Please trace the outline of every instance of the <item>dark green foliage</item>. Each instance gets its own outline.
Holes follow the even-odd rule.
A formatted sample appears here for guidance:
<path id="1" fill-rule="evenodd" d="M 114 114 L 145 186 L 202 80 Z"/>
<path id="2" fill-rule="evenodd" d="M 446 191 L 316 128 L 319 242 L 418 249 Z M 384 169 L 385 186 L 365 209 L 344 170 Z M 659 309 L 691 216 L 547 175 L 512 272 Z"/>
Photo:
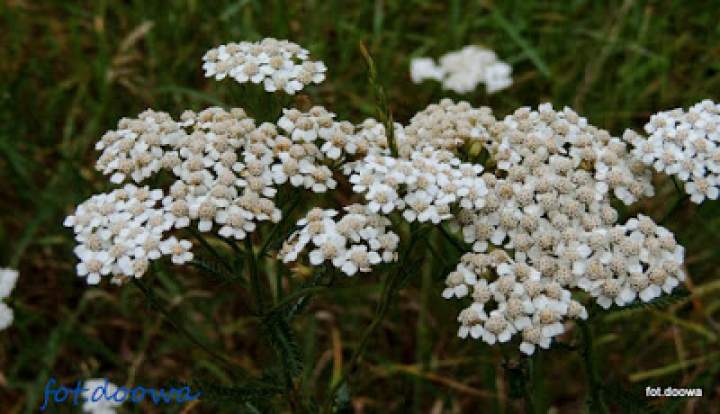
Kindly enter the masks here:
<path id="1" fill-rule="evenodd" d="M 190 263 L 203 273 L 224 282 L 229 283 L 236 281 L 241 278 L 239 275 L 229 272 L 226 267 L 224 262 L 209 258 L 197 257 Z M 242 269 L 242 259 L 237 259 L 234 266 L 237 269 Z"/>
<path id="2" fill-rule="evenodd" d="M 267 336 L 276 353 L 277 357 L 282 363 L 283 368 L 288 377 L 284 380 L 292 382 L 292 378 L 300 374 L 303 369 L 303 360 L 300 348 L 289 324 L 283 317 L 272 317 L 264 320 L 263 325 Z"/>
<path id="3" fill-rule="evenodd" d="M 179 382 L 171 383 L 172 386 L 177 387 L 189 386 L 194 393 L 198 392 L 202 393 L 199 399 L 204 402 L 209 402 L 216 406 L 229 407 L 240 410 L 248 410 L 253 408 L 266 412 L 271 405 L 269 403 L 274 396 L 284 391 L 284 389 L 270 383 L 257 381 L 248 383 L 243 385 L 225 386 L 205 381 L 194 381 L 190 383 Z"/>

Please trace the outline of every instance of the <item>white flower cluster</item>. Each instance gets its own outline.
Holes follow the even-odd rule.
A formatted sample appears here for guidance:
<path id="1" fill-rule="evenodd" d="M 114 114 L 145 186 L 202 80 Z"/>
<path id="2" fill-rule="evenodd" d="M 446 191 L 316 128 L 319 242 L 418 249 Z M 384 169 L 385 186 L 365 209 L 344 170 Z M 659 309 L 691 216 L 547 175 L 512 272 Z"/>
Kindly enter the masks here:
<path id="1" fill-rule="evenodd" d="M 554 110 L 550 103 L 539 105 L 537 112 L 525 107 L 517 110 L 492 127 L 494 140 L 490 149 L 498 168 L 509 173 L 516 167 L 528 170 L 534 177 L 545 178 L 543 164 L 548 164 L 566 177 L 576 171 L 589 171 L 592 175 L 591 179 L 596 189 L 603 196 L 611 189 L 615 196 L 627 205 L 631 204 L 644 196 L 651 196 L 655 193 L 651 183 L 651 174 L 643 165 L 632 158 L 627 149 L 627 143 L 603 130 L 589 124 L 585 118 L 566 107 L 561 111 Z"/>
<path id="2" fill-rule="evenodd" d="M 12 323 L 14 319 L 14 314 L 13 309 L 8 306 L 4 301 L 4 300 L 8 298 L 15 287 L 19 274 L 17 270 L 9 268 L 0 268 L 0 331 L 8 328 Z"/>
<path id="3" fill-rule="evenodd" d="M 445 74 L 442 68 L 437 64 L 433 58 L 427 57 L 419 57 L 411 59 L 410 66 L 410 75 L 413 82 L 417 84 L 427 80 L 434 80 L 442 83 Z"/>
<path id="4" fill-rule="evenodd" d="M 177 216 L 159 203 L 163 198 L 162 191 L 126 184 L 123 188 L 107 193 L 95 195 L 78 206 L 74 213 L 65 219 L 64 225 L 73 228 L 78 245 L 73 250 L 80 260 L 77 266 L 77 275 L 86 278 L 88 284 L 98 284 L 103 276 L 112 275 L 113 282 L 120 283 L 127 277 L 141 277 L 147 269 L 151 260 L 155 260 L 164 255 L 171 256 L 173 263 L 180 264 L 192 260 L 191 243 L 186 240 L 179 240 L 173 236 L 165 237 L 165 233 L 175 227 L 187 226 L 186 218 Z"/>
<path id="5" fill-rule="evenodd" d="M 461 325 L 457 334 L 463 338 L 470 336 L 476 339 L 481 339 L 492 346 L 497 342 L 507 342 L 518 332 L 523 338 L 519 349 L 528 354 L 532 354 L 537 346 L 549 348 L 552 338 L 564 332 L 563 320 L 570 318 L 587 319 L 587 311 L 580 303 L 571 299 L 571 293 L 556 281 L 542 275 L 539 271 L 524 263 L 513 261 L 503 250 L 495 250 L 489 254 L 479 253 L 469 253 L 464 255 L 457 267 L 446 279 L 447 288 L 443 292 L 444 298 L 471 296 L 473 303 L 459 313 L 458 320 Z"/>
<path id="6" fill-rule="evenodd" d="M 646 302 L 665 292 L 669 293 L 682 279 L 682 249 L 667 230 L 657 226 L 646 216 L 631 220 L 623 226 L 616 226 L 618 215 L 610 203 L 612 194 L 628 205 L 641 197 L 653 194 L 649 170 L 629 155 L 624 142 L 593 126 L 568 108 L 558 112 L 545 103 L 536 112 L 524 107 L 501 120 L 496 120 L 488 108 L 475 109 L 466 104 L 445 100 L 420 112 L 404 130 L 398 152 L 410 154 L 410 170 L 418 167 L 412 160 L 424 151 L 416 149 L 425 145 L 426 153 L 437 159 L 452 154 L 473 159 L 478 145 L 485 148 L 490 158 L 489 170 L 477 178 L 484 183 L 483 198 L 476 203 L 460 202 L 457 209 L 446 207 L 447 217 L 453 216 L 452 225 L 477 254 L 500 248 L 510 258 L 497 261 L 496 266 L 511 259 L 513 265 L 531 269 L 534 276 L 566 290 L 574 288 L 585 290 L 603 306 L 628 304 L 638 296 Z M 393 159 L 376 162 L 373 157 L 366 157 L 364 164 L 351 164 L 354 173 L 351 180 L 372 204 L 375 200 L 363 186 L 384 189 L 380 197 L 391 199 L 389 210 L 405 208 L 404 200 L 384 188 L 385 181 L 400 181 L 393 165 L 405 162 Z M 512 323 L 500 324 L 500 315 L 492 320 L 497 323 L 495 332 L 476 326 L 474 336 L 490 342 L 503 332 L 502 340 L 520 329 Z M 465 296 L 476 278 L 464 283 L 459 270 L 448 275 L 445 297 Z M 532 352 L 532 345 L 548 346 L 551 335 L 537 336 L 541 330 L 532 329 L 524 336 L 523 351 Z M 474 313 L 468 311 L 463 317 L 480 318 L 483 314 L 475 309 Z M 444 164 L 446 169 L 459 162 L 450 156 Z M 464 164 L 470 169 L 476 168 L 475 164 Z M 473 176 L 479 175 L 482 169 L 477 168 Z M 443 185 L 450 192 L 454 185 Z"/>
<path id="7" fill-rule="evenodd" d="M 258 42 L 251 42 L 229 43 L 210 50 L 203 56 L 203 67 L 206 77 L 213 77 L 217 80 L 221 80 L 229 76 L 239 83 L 251 82 L 255 84 L 263 84 L 264 89 L 268 92 L 283 91 L 291 96 L 311 83 L 320 84 L 325 78 L 325 73 L 327 69 L 323 62 L 308 60 L 310 54 L 307 50 L 292 42 L 270 38 L 266 38 Z"/>
<path id="8" fill-rule="evenodd" d="M 117 184 L 121 183 L 129 177 L 138 183 L 153 175 L 161 169 L 164 153 L 164 145 L 176 135 L 184 135 L 185 131 L 166 113 L 147 110 L 138 115 L 137 119 L 124 118 L 119 121 L 117 130 L 109 131 L 97 142 L 95 148 L 102 151 L 95 167 L 105 175 L 111 175 L 110 182 Z"/>
<path id="9" fill-rule="evenodd" d="M 456 103 L 449 99 L 443 99 L 437 104 L 432 104 L 413 116 L 408 125 L 403 128 L 401 136 L 397 138 L 398 152 L 402 157 L 407 157 L 415 150 L 427 146 L 457 152 L 463 149 L 469 151 L 471 145 L 476 143 L 480 145 L 486 144 L 490 140 L 489 129 L 494 126 L 497 122 L 489 107 L 474 108 L 469 103 L 464 101 Z"/>
<path id="10" fill-rule="evenodd" d="M 337 183 L 333 177 L 332 171 L 327 165 L 322 164 L 322 160 L 335 161 L 341 158 L 347 145 L 352 141 L 353 125 L 348 122 L 335 122 L 333 113 L 328 112 L 325 108 L 317 106 L 306 113 L 293 109 L 283 109 L 283 115 L 278 122 L 280 129 L 286 133 L 289 138 L 284 138 L 279 149 L 278 156 L 281 163 L 273 167 L 273 172 L 276 182 L 281 183 L 288 181 L 295 187 L 302 187 L 317 192 L 325 192 L 336 187 Z"/>
<path id="11" fill-rule="evenodd" d="M 87 379 L 83 385 L 82 397 L 84 401 L 82 407 L 82 412 L 90 414 L 116 414 L 116 408 L 122 406 L 122 402 L 109 397 L 116 395 L 119 389 L 117 385 L 111 383 L 104 379 Z M 104 390 L 102 394 L 95 391 L 100 388 Z"/>
<path id="12" fill-rule="evenodd" d="M 624 225 L 574 233 L 576 239 L 555 241 L 556 245 L 542 256 L 540 252 L 542 245 L 532 246 L 535 251 L 523 252 L 520 246 L 505 246 L 508 251 L 514 251 L 515 261 L 510 260 L 505 250 L 493 250 L 490 254 L 470 253 L 465 255 L 456 270 L 448 275 L 443 296 L 447 298 L 472 296 L 474 303 L 460 314 L 460 336 L 480 338 L 491 344 L 496 340 L 507 341 L 513 333 L 522 331 L 523 341 L 520 348 L 523 352 L 532 353 L 536 344 L 546 349 L 552 337 L 565 331 L 558 323 L 567 313 L 574 318 L 586 318 L 587 313 L 577 302 L 571 301 L 569 288 L 578 287 L 596 298 L 598 305 L 608 309 L 613 303 L 622 307 L 639 299 L 647 302 L 673 290 L 685 278 L 682 267 L 684 251 L 668 230 L 655 224 L 650 218 L 641 215 L 636 219 L 631 219 Z M 550 302 L 555 318 L 541 318 L 527 315 L 541 310 L 534 298 L 549 286 L 557 293 L 548 296 L 567 303 Z M 493 297 L 498 309 L 490 311 L 482 306 Z M 539 320 L 552 321 L 552 327 L 534 325 Z M 493 330 L 485 326 L 494 316 Z M 508 299 L 511 295 L 518 300 L 511 306 Z M 488 267 L 492 267 L 496 273 L 488 272 Z M 506 296 L 498 295 L 498 288 Z M 543 298 L 541 304 L 549 304 Z"/>
<path id="13" fill-rule="evenodd" d="M 498 59 L 494 51 L 473 45 L 468 45 L 459 50 L 448 53 L 439 59 L 439 65 L 431 58 L 417 58 L 412 60 L 410 71 L 413 82 L 419 83 L 427 79 L 431 79 L 441 82 L 444 89 L 451 90 L 462 94 L 474 91 L 479 83 L 484 83 L 488 93 L 491 94 L 506 88 L 512 84 L 511 72 L 513 68 L 508 64 Z"/>
<path id="14" fill-rule="evenodd" d="M 438 223 L 451 217 L 451 208 L 455 203 L 465 208 L 481 208 L 484 204 L 484 198 L 488 191 L 484 182 L 480 175 L 483 169 L 479 164 L 463 163 L 450 152 L 436 150 L 429 146 L 422 150 L 414 151 L 407 160 L 381 155 L 369 155 L 360 161 L 345 165 L 345 172 L 353 186 L 353 191 L 365 195 L 369 210 L 375 213 L 388 214 L 395 210 L 401 211 L 404 218 L 409 222 L 413 221 Z"/>
<path id="15" fill-rule="evenodd" d="M 685 278 L 682 266 L 684 258 L 684 248 L 677 244 L 672 233 L 666 229 L 657 225 L 647 216 L 639 215 L 638 218 L 633 218 L 623 225 L 618 225 L 608 230 L 598 229 L 586 235 L 584 243 L 578 246 L 578 252 L 583 259 L 573 262 L 573 273 L 577 279 L 577 285 L 597 299 L 599 305 L 607 309 L 614 303 L 619 306 L 627 305 L 639 297 L 643 302 L 647 302 L 673 290 Z"/>
<path id="16" fill-rule="evenodd" d="M 603 203 L 598 200 L 600 193 L 595 189 L 589 174 L 581 169 L 567 176 L 549 167 L 545 176 L 515 174 L 505 179 L 498 179 L 492 174 L 483 175 L 489 189 L 484 206 L 475 210 L 467 209 L 461 210 L 457 216 L 457 222 L 462 231 L 465 242 L 473 245 L 473 251 L 480 252 L 487 250 L 489 241 L 494 245 L 513 249 L 532 260 L 539 260 L 548 254 L 556 256 L 557 243 L 576 241 L 579 233 L 614 224 L 618 214 L 607 202 Z M 555 262 L 556 257 L 546 258 L 549 274 L 558 266 Z"/>
<path id="17" fill-rule="evenodd" d="M 276 193 L 270 170 L 274 157 L 269 144 L 277 134 L 276 129 L 271 123 L 256 127 L 254 120 L 247 117 L 244 111 L 238 108 L 228 111 L 218 108 L 209 108 L 198 113 L 187 111 L 181 115 L 181 121 L 189 131 L 168 142 L 172 151 L 168 152 L 164 163 L 178 179 L 170 187 L 170 198 L 163 202 L 170 209 L 193 220 L 198 220 L 197 227 L 200 232 L 210 232 L 216 224 L 220 235 L 237 239 L 244 239 L 248 233 L 254 231 L 258 222 L 269 221 L 278 222 L 281 214 L 272 199 Z"/>
<path id="18" fill-rule="evenodd" d="M 141 182 L 159 172 L 167 171 L 165 178 L 175 178 L 166 191 L 156 190 L 146 195 L 144 189 L 138 193 L 144 197 L 157 197 L 146 203 L 150 215 L 165 217 L 158 229 L 148 229 L 153 235 L 194 225 L 201 233 L 215 230 L 222 237 L 243 239 L 263 221 L 278 222 L 282 214 L 274 200 L 278 187 L 286 183 L 318 193 L 329 191 L 338 185 L 332 172 L 348 158 L 387 152 L 387 141 L 382 124 L 370 119 L 357 126 L 345 121 L 335 121 L 336 115 L 317 105 L 306 112 L 286 108 L 277 124 L 265 123 L 258 126 L 242 109 L 236 108 L 229 111 L 214 106 L 199 112 L 185 111 L 178 122 L 165 113 L 146 110 L 137 119 L 125 118 L 120 121 L 117 130 L 106 133 L 96 147 L 103 151 L 96 166 L 117 183 L 129 180 Z M 131 235 L 129 240 L 106 236 L 101 242 L 86 233 L 96 234 L 98 227 L 122 226 L 115 223 L 115 217 L 102 216 L 105 221 L 86 226 L 93 220 L 85 217 L 100 209 L 95 204 L 102 204 L 104 210 L 111 211 L 110 204 L 115 203 L 120 222 L 141 220 L 137 224 L 142 228 L 155 225 L 147 222 L 143 211 L 128 212 L 125 200 L 116 199 L 111 193 L 97 196 L 80 206 L 75 215 L 68 218 L 67 224 L 75 227 L 79 244 L 76 252 L 82 261 L 77 273 L 87 277 L 90 284 L 99 283 L 100 275 L 141 276 L 147 268 L 147 260 L 160 257 L 155 252 L 149 257 L 135 245 L 147 243 Z M 187 250 L 191 244 L 184 240 L 177 245 Z M 131 193 L 131 197 L 139 190 L 130 185 Z M 87 237 L 95 248 L 88 248 Z M 162 206 L 155 206 L 160 199 Z"/>
<path id="19" fill-rule="evenodd" d="M 685 182 L 685 189 L 694 203 L 702 203 L 705 199 L 716 200 L 720 195 L 720 105 L 709 100 L 705 100 L 692 106 L 688 110 L 678 109 L 656 113 L 644 127 L 649 136 L 645 138 L 630 130 L 626 131 L 624 138 L 634 146 L 632 153 L 637 159 L 661 172 L 672 175 Z"/>
<path id="20" fill-rule="evenodd" d="M 339 212 L 335 210 L 324 210 L 317 208 L 310 210 L 306 216 L 297 223 L 301 227 L 287 239 L 279 255 L 285 263 L 296 261 L 300 252 L 312 243 L 312 249 L 308 256 L 311 265 L 318 266 L 328 261 L 350 277 L 358 272 L 370 272 L 373 266 L 397 260 L 398 235 L 388 229 L 391 224 L 389 219 L 370 210 L 364 205 L 354 204 L 344 208 L 346 213 L 339 219 L 334 218 Z"/>

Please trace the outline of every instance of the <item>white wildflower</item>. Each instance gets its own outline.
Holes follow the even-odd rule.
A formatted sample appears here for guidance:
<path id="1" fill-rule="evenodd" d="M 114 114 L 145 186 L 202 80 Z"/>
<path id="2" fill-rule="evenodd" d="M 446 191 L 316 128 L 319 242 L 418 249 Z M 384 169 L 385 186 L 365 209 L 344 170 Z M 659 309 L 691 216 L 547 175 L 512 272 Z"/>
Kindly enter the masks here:
<path id="1" fill-rule="evenodd" d="M 511 86 L 512 82 L 511 74 L 512 70 L 511 66 L 505 62 L 499 60 L 493 51 L 474 45 L 468 45 L 459 50 L 445 54 L 439 60 L 439 65 L 431 58 L 416 58 L 411 61 L 411 77 L 414 83 L 419 83 L 427 79 L 441 81 L 443 88 L 462 94 L 474 91 L 480 83 L 485 84 L 487 92 L 491 94 Z"/>
<path id="2" fill-rule="evenodd" d="M 699 204 L 706 200 L 717 200 L 720 195 L 720 105 L 707 99 L 690 107 L 687 111 L 679 108 L 654 114 L 645 126 L 645 132 L 650 135 L 646 138 L 632 131 L 626 131 L 624 138 L 633 145 L 632 155 L 640 162 L 653 167 L 656 171 L 674 176 L 685 183 L 685 190 L 690 196 L 692 202 Z"/>
<path id="3" fill-rule="evenodd" d="M 8 306 L 7 304 L 0 300 L 0 331 L 4 330 L 11 326 L 14 320 L 14 313 L 13 309 Z"/>
<path id="4" fill-rule="evenodd" d="M 190 250 L 192 246 L 191 242 L 187 240 L 178 240 L 173 236 L 160 243 L 160 248 L 164 254 L 171 255 L 171 259 L 174 264 L 182 264 L 191 261 L 193 258 L 193 254 Z"/>
<path id="5" fill-rule="evenodd" d="M 283 91 L 291 96 L 311 83 L 320 84 L 325 78 L 325 73 L 327 69 L 322 61 L 308 61 L 309 51 L 290 41 L 266 38 L 258 42 L 249 42 L 229 43 L 209 50 L 203 57 L 203 67 L 206 77 L 214 77 L 217 81 L 229 77 L 240 83 L 246 83 L 263 84 L 264 89 L 268 92 Z"/>
<path id="6" fill-rule="evenodd" d="M 420 58 L 413 58 L 410 63 L 410 70 L 411 78 L 414 83 L 420 83 L 429 79 L 441 82 L 445 74 L 442 68 L 435 63 L 434 59 L 430 58 L 422 57 Z"/>
<path id="7" fill-rule="evenodd" d="M 0 299 L 6 299 L 10 294 L 16 285 L 19 274 L 17 270 L 9 268 L 0 268 Z"/>
<path id="8" fill-rule="evenodd" d="M 8 328 L 13 323 L 14 317 L 14 311 L 5 302 L 15 287 L 19 274 L 17 270 L 9 268 L 0 268 L 0 331 Z"/>
<path id="9" fill-rule="evenodd" d="M 313 209 L 296 224 L 301 227 L 287 239 L 279 254 L 285 263 L 297 260 L 298 253 L 310 243 L 314 246 L 308 256 L 311 265 L 318 266 L 328 261 L 350 277 L 358 272 L 370 272 L 375 265 L 396 260 L 396 252 L 399 242 L 399 237 L 389 229 L 390 221 L 386 218 L 377 214 L 364 205 L 355 204 L 345 207 L 346 214 L 337 220 L 335 216 L 339 213 L 334 210 Z"/>
<path id="10" fill-rule="evenodd" d="M 73 214 L 67 217 L 64 224 L 74 229 L 77 245 L 74 251 L 80 260 L 77 266 L 77 275 L 86 278 L 87 284 L 98 284 L 104 276 L 112 276 L 115 281 L 122 280 L 122 277 L 141 277 L 147 269 L 150 261 L 158 259 L 165 254 L 173 255 L 173 262 L 187 261 L 193 257 L 188 251 L 190 246 L 188 241 L 182 241 L 184 252 L 164 249 L 170 239 L 164 238 L 176 222 L 175 218 L 168 215 L 168 208 L 172 211 L 173 203 L 160 203 L 163 198 L 162 191 L 126 184 L 123 188 L 107 193 L 95 195 L 79 205 Z"/>
<path id="11" fill-rule="evenodd" d="M 537 344 L 546 349 L 554 337 L 564 332 L 562 321 L 567 318 L 576 318 L 587 317 L 586 311 L 579 303 L 572 301 L 570 292 L 552 279 L 541 276 L 540 272 L 523 263 L 513 261 L 503 252 L 498 250 L 490 254 L 466 254 L 461 258 L 461 262 L 454 271 L 449 274 L 446 280 L 447 288 L 442 292 L 445 298 L 457 297 L 462 298 L 470 293 L 473 300 L 472 304 L 460 313 L 458 320 L 461 324 L 458 336 L 480 339 L 491 345 L 497 342 L 508 342 L 517 332 L 522 332 L 523 340 L 520 346 L 521 351 L 529 354 L 533 352 Z"/>

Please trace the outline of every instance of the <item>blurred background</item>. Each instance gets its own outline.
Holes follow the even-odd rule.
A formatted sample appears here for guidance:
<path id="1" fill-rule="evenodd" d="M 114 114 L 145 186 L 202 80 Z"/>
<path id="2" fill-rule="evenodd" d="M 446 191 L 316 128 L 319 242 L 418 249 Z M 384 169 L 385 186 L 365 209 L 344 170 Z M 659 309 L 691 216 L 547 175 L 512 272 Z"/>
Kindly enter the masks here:
<path id="1" fill-rule="evenodd" d="M 520 106 L 551 102 L 558 107 L 571 106 L 594 124 L 620 136 L 625 128 L 640 130 L 653 112 L 687 106 L 706 98 L 720 100 L 720 3 L 716 1 L 482 1 L 190 0 L 62 1 L 4 0 L 0 6 L 0 265 L 20 269 L 19 284 L 9 303 L 15 310 L 15 325 L 0 334 L 0 413 L 37 412 L 49 376 L 66 385 L 91 377 L 107 377 L 115 383 L 161 387 L 173 381 L 200 379 L 230 386 L 234 383 L 222 366 L 191 345 L 132 287 L 103 286 L 89 289 L 74 273 L 73 234 L 62 226 L 63 217 L 88 196 L 112 187 L 94 168 L 94 142 L 123 116 L 134 116 L 148 107 L 178 116 L 184 109 L 243 106 L 238 87 L 231 82 L 204 79 L 200 60 L 205 51 L 224 42 L 274 37 L 298 42 L 329 67 L 327 80 L 298 99 L 326 106 L 340 118 L 358 122 L 374 114 L 375 106 L 359 44 L 362 40 L 373 57 L 395 119 L 405 124 L 415 112 L 443 97 L 468 100 L 473 106 L 490 105 L 498 118 Z M 604 314 L 595 322 L 596 351 L 605 397 L 615 412 L 720 412 L 720 201 L 685 207 L 666 224 L 687 248 L 688 297 L 665 307 L 648 307 Z M 348 386 L 348 412 L 519 412 L 526 407 L 513 389 L 513 357 L 504 357 L 499 348 L 456 337 L 458 304 L 440 297 L 445 276 L 440 266 L 427 265 L 403 288 Z M 191 332 L 252 373 L 263 371 L 262 363 L 272 356 L 248 310 L 246 293 L 183 267 L 158 268 L 147 280 Z M 341 369 L 370 320 L 380 292 L 377 276 L 344 280 L 332 293 L 318 297 L 294 324 L 303 360 L 303 384 L 321 395 Z M 409 77 L 409 59 L 418 56 L 436 57 L 470 43 L 488 47 L 513 66 L 513 86 L 489 97 L 481 86 L 475 93 L 459 96 L 441 90 L 436 83 L 413 84 Z M 533 384 L 539 397 L 535 410 L 582 413 L 587 396 L 575 332 L 570 331 L 562 343 L 534 359 Z M 160 407 L 124 405 L 119 412 L 211 413 L 251 411 L 251 406 L 229 401 L 203 401 L 197 404 Z M 657 198 L 634 204 L 626 214 L 644 213 L 660 220 L 678 197 L 670 179 L 656 176 Z M 645 386 L 702 387 L 704 398 L 646 399 Z M 67 405 L 50 412 L 80 412 Z"/>

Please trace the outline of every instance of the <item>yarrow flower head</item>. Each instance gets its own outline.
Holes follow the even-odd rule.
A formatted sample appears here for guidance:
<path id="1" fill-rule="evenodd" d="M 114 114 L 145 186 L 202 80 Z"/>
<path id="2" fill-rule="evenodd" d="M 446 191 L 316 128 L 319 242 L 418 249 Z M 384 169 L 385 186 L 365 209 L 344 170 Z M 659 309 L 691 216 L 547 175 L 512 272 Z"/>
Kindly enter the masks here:
<path id="1" fill-rule="evenodd" d="M 459 50 L 445 54 L 439 60 L 439 65 L 431 58 L 424 57 L 411 60 L 411 78 L 416 84 L 428 79 L 436 80 L 442 83 L 443 88 L 462 94 L 474 91 L 480 83 L 485 84 L 487 93 L 491 94 L 506 88 L 512 84 L 511 72 L 513 68 L 508 64 L 498 59 L 496 54 L 491 50 L 473 45 L 468 45 Z"/>
<path id="2" fill-rule="evenodd" d="M 232 78 L 239 83 L 247 83 L 262 84 L 267 92 L 283 91 L 291 96 L 310 84 L 320 84 L 325 78 L 326 66 L 322 61 L 309 61 L 309 51 L 292 42 L 270 38 L 266 38 L 258 42 L 249 42 L 229 43 L 209 50 L 203 57 L 203 67 L 206 77 L 213 77 L 218 80 L 228 77 Z"/>
<path id="3" fill-rule="evenodd" d="M 590 125 L 585 119 L 566 106 L 562 111 L 556 110 L 549 104 L 541 104 L 536 112 L 527 108 L 520 108 L 493 127 L 495 140 L 489 148 L 500 169 L 510 172 L 516 166 L 536 167 L 541 164 L 548 164 L 550 168 L 557 170 L 563 175 L 571 175 L 578 171 L 586 171 L 591 174 L 595 189 L 602 194 L 612 191 L 615 196 L 628 205 L 645 196 L 650 196 L 654 194 L 649 171 L 627 153 L 627 144 L 620 139 L 612 136 L 606 131 Z M 541 178 L 542 174 L 531 174 Z M 573 181 L 572 186 L 578 185 Z"/>
<path id="4" fill-rule="evenodd" d="M 475 164 L 463 163 L 451 153 L 447 151 L 437 151 L 428 146 L 424 151 L 416 151 L 411 154 L 409 159 L 398 159 L 390 156 L 368 155 L 361 161 L 345 165 L 345 172 L 353 186 L 353 191 L 364 195 L 370 210 L 380 214 L 388 214 L 394 211 L 401 211 L 404 218 L 409 222 L 413 221 L 438 223 L 451 217 L 451 209 L 455 204 L 471 208 L 483 206 L 487 188 L 481 176 L 482 166 Z"/>
<path id="5" fill-rule="evenodd" d="M 481 339 L 492 346 L 497 342 L 507 342 L 516 334 L 520 334 L 523 339 L 519 349 L 528 354 L 532 354 L 537 346 L 548 348 L 553 338 L 565 331 L 563 323 L 565 319 L 587 318 L 587 312 L 581 304 L 571 299 L 571 293 L 555 280 L 542 276 L 541 272 L 523 263 L 513 261 L 503 250 L 496 250 L 489 254 L 477 254 L 471 253 L 464 255 L 456 269 L 448 275 L 443 296 L 447 298 L 469 296 L 472 300 L 472 304 L 459 313 L 458 320 L 461 325 L 458 332 L 459 337 Z"/>
<path id="6" fill-rule="evenodd" d="M 410 63 L 410 72 L 411 78 L 414 83 L 418 84 L 426 80 L 435 80 L 441 83 L 445 74 L 442 68 L 438 66 L 433 58 L 425 57 L 420 57 L 418 58 L 413 58 Z"/>
<path id="7" fill-rule="evenodd" d="M 558 111 L 545 103 L 535 111 L 524 107 L 497 121 L 488 109 L 475 109 L 466 104 L 444 101 L 425 110 L 403 131 L 410 146 L 429 145 L 437 155 L 449 150 L 458 157 L 472 157 L 472 146 L 481 145 L 491 158 L 487 170 L 480 175 L 486 189 L 481 203 L 461 203 L 450 221 L 451 227 L 475 253 L 466 256 L 456 270 L 448 276 L 445 298 L 464 298 L 475 291 L 486 292 L 484 286 L 496 297 L 494 283 L 506 283 L 504 290 L 520 297 L 522 292 L 541 292 L 541 284 L 548 284 L 567 293 L 553 293 L 554 298 L 569 297 L 569 289 L 578 288 L 587 292 L 603 307 L 627 305 L 636 299 L 649 301 L 663 293 L 668 293 L 683 280 L 683 250 L 674 240 L 671 233 L 643 215 L 617 226 L 618 214 L 611 204 L 611 194 L 627 204 L 653 193 L 648 170 L 627 153 L 625 142 L 592 125 L 568 108 Z M 489 310 L 475 306 L 461 312 L 459 334 L 492 342 L 509 340 L 515 333 L 522 332 L 521 351 L 531 354 L 537 345 L 546 348 L 553 337 L 563 332 L 560 320 L 571 308 L 573 317 L 586 317 L 586 311 L 577 303 L 565 305 L 540 314 L 521 314 L 520 320 L 507 317 L 505 305 Z M 519 271 L 523 284 L 511 289 L 508 266 Z M 527 326 L 525 317 L 534 322 L 545 320 L 545 324 Z M 522 309 L 514 300 L 511 309 Z"/>
<path id="8" fill-rule="evenodd" d="M 166 248 L 171 239 L 166 238 L 166 232 L 183 224 L 161 202 L 163 195 L 162 190 L 152 190 L 147 187 L 138 187 L 127 183 L 123 188 L 107 193 L 95 195 L 78 206 L 74 213 L 66 218 L 64 224 L 73 228 L 78 244 L 74 250 L 81 262 L 77 266 L 77 275 L 86 278 L 88 284 L 98 284 L 103 276 L 110 276 L 116 284 L 129 277 L 142 277 L 152 260 L 156 260 L 165 255 L 173 255 L 174 263 L 176 256 L 181 257 L 183 262 L 191 260 L 193 254 L 188 252 L 191 246 L 190 241 L 183 241 L 182 247 Z"/>
<path id="9" fill-rule="evenodd" d="M 297 261 L 299 253 L 308 246 L 312 249 L 307 256 L 311 265 L 318 266 L 326 262 L 350 276 L 360 272 L 368 272 L 378 264 L 391 262 L 397 259 L 396 251 L 399 243 L 399 236 L 388 229 L 391 223 L 387 218 L 372 211 L 366 205 L 354 204 L 344 208 L 345 213 L 340 219 L 335 219 L 339 212 L 335 210 L 322 210 L 317 208 L 310 210 L 306 216 L 297 223 L 299 227 L 286 241 L 280 252 L 280 256 L 285 263 Z"/>
<path id="10" fill-rule="evenodd" d="M 8 328 L 12 323 L 14 319 L 14 312 L 4 301 L 8 298 L 15 287 L 19 274 L 17 270 L 9 268 L 0 268 L 0 331 Z"/>
<path id="11" fill-rule="evenodd" d="M 633 145 L 632 154 L 640 161 L 660 172 L 673 176 L 686 183 L 685 190 L 693 203 L 702 203 L 705 199 L 716 200 L 720 195 L 720 105 L 707 99 L 694 105 L 687 110 L 677 109 L 656 113 L 645 126 L 645 132 L 650 135 L 646 138 L 630 130 L 626 131 L 624 138 Z"/>
<path id="12" fill-rule="evenodd" d="M 102 152 L 96 166 L 114 182 L 133 181 L 140 182 L 162 171 L 168 173 L 163 177 L 174 179 L 165 189 L 151 189 L 129 184 L 108 194 L 97 195 L 79 206 L 75 213 L 67 218 L 66 225 L 74 228 L 79 245 L 75 251 L 81 261 L 77 270 L 91 284 L 99 283 L 101 276 L 111 275 L 114 282 L 119 283 L 129 276 L 140 277 L 146 271 L 149 262 L 167 254 L 176 265 L 192 260 L 191 241 L 179 239 L 168 232 L 194 226 L 200 232 L 216 231 L 221 237 L 243 239 L 263 222 L 278 222 L 282 215 L 274 200 L 279 186 L 288 185 L 319 193 L 334 189 L 337 184 L 333 169 L 349 159 L 387 151 L 384 130 L 376 121 L 368 120 L 357 126 L 345 121 L 337 121 L 334 114 L 317 105 L 306 112 L 286 108 L 277 123 L 257 124 L 240 107 L 229 110 L 213 107 L 197 112 L 185 111 L 177 121 L 165 113 L 146 110 L 137 119 L 127 118 L 120 121 L 118 129 L 105 134 L 97 146 Z"/>
<path id="13" fill-rule="evenodd" d="M 623 225 L 614 226 L 608 230 L 600 229 L 586 235 L 587 245 L 593 251 L 588 257 L 574 263 L 573 273 L 578 277 L 577 285 L 591 294 L 603 308 L 608 308 L 614 303 L 619 306 L 627 305 L 638 298 L 643 302 L 647 302 L 660 296 L 664 293 L 669 294 L 685 279 L 683 267 L 684 248 L 677 244 L 672 233 L 663 227 L 658 226 L 647 216 L 639 215 Z"/>
<path id="14" fill-rule="evenodd" d="M 448 150 L 459 156 L 459 151 L 463 149 L 471 150 L 476 148 L 470 148 L 477 144 L 481 147 L 487 143 L 490 139 L 489 128 L 498 123 L 489 107 L 474 108 L 468 102 L 462 101 L 456 103 L 449 99 L 444 99 L 436 104 L 431 104 L 414 115 L 407 126 L 402 129 L 402 134 L 397 141 L 399 155 L 406 158 L 414 151 L 428 146 L 439 149 Z"/>
<path id="15" fill-rule="evenodd" d="M 162 169 L 162 161 L 165 154 L 164 144 L 171 140 L 177 139 L 185 134 L 178 123 L 173 120 L 168 113 L 146 110 L 134 118 L 122 118 L 118 124 L 118 129 L 106 133 L 96 144 L 95 149 L 103 151 L 97 162 L 95 167 L 105 175 L 111 175 L 110 181 L 118 184 L 131 177 L 137 184 Z"/>

